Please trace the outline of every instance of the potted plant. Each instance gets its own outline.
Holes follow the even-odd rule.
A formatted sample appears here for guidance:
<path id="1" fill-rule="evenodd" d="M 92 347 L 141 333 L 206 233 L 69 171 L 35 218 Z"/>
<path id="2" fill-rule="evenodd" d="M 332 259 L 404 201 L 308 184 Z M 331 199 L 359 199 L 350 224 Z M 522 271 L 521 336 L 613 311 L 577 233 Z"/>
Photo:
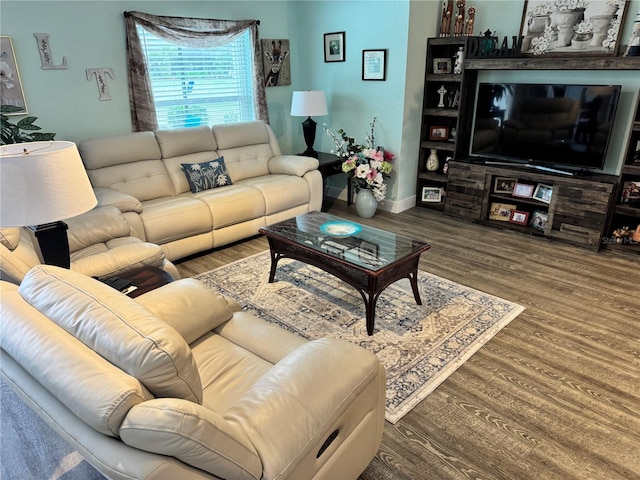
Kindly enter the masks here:
<path id="1" fill-rule="evenodd" d="M 22 110 L 20 107 L 9 105 L 0 105 L 0 145 L 40 141 L 49 141 L 54 140 L 56 134 L 40 132 L 41 128 L 33 123 L 38 119 L 32 116 L 25 117 L 14 124 L 10 122 L 7 114 L 15 113 Z"/>

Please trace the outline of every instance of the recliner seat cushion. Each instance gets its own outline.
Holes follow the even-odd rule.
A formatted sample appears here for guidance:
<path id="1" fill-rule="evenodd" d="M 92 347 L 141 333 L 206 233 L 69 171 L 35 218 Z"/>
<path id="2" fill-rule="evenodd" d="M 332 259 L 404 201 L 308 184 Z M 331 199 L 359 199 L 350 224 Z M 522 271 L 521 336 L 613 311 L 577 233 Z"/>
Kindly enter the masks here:
<path id="1" fill-rule="evenodd" d="M 104 284 L 79 273 L 57 267 L 40 265 L 31 269 L 21 284 L 19 291 L 23 298 L 34 307 L 87 346 L 143 383 L 149 391 L 157 397 L 174 397 L 202 403 L 203 394 L 200 376 L 190 348 L 178 332 L 132 299 Z"/>
<path id="2" fill-rule="evenodd" d="M 211 232 L 212 228 L 212 219 L 210 210 L 205 203 L 191 196 L 169 196 L 149 201 L 144 203 L 144 210 L 141 216 L 144 226 L 146 240 L 160 245 L 173 241 L 194 236 L 199 234 Z"/>

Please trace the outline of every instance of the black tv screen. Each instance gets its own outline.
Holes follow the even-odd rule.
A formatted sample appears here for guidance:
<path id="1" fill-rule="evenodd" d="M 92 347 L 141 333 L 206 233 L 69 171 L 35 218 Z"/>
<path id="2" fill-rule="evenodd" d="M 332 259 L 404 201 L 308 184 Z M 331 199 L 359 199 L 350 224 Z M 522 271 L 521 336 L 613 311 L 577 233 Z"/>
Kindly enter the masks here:
<path id="1" fill-rule="evenodd" d="M 608 85 L 538 84 L 514 83 L 480 83 L 477 91 L 472 140 L 470 152 L 472 156 L 501 161 L 507 163 L 562 167 L 572 170 L 601 170 L 604 164 L 621 87 Z"/>

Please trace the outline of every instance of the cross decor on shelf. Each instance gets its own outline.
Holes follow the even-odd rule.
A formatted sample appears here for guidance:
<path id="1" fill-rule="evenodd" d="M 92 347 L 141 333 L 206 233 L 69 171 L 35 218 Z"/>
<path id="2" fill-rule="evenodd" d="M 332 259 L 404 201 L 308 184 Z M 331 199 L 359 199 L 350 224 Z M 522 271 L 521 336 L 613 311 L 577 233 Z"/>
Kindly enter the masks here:
<path id="1" fill-rule="evenodd" d="M 437 91 L 437 92 L 440 96 L 438 107 L 445 107 L 444 100 L 445 94 L 449 91 L 445 89 L 444 85 L 442 85 Z"/>

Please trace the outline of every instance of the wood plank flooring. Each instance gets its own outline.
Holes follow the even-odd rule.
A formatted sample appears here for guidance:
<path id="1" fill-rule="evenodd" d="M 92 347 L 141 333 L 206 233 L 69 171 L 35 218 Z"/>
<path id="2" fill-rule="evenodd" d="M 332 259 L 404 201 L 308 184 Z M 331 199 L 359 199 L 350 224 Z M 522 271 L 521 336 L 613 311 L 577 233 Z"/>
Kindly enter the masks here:
<path id="1" fill-rule="evenodd" d="M 373 219 L 365 220 L 356 218 L 354 206 L 336 200 L 329 213 L 428 241 L 433 248 L 421 256 L 420 269 L 524 305 L 527 309 L 396 425 L 386 424 L 382 445 L 375 459 L 361 476 L 361 480 L 472 479 L 640 479 L 640 255 L 626 255 L 611 251 L 594 252 L 561 243 L 459 221 L 435 211 L 416 208 L 397 214 L 379 211 Z M 258 237 L 177 263 L 183 277 L 201 273 L 268 248 L 265 238 Z"/>

